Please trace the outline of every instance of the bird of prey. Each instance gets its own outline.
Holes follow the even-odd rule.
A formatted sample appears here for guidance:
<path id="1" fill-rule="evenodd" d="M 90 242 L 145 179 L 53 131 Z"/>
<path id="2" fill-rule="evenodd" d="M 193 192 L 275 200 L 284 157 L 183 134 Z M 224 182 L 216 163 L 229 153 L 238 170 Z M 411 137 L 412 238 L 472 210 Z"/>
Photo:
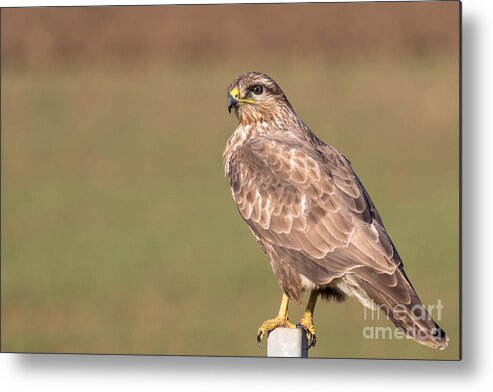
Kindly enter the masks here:
<path id="1" fill-rule="evenodd" d="M 348 160 L 333 147 L 320 140 L 300 119 L 278 84 L 264 73 L 250 72 L 235 79 L 227 88 L 227 108 L 236 114 L 239 124 L 229 139 L 223 154 L 225 172 L 237 207 L 268 259 L 283 294 L 278 316 L 262 323 L 257 334 L 257 342 L 260 346 L 262 339 L 277 327 L 296 327 L 288 318 L 288 304 L 290 300 L 300 302 L 303 293 L 308 290 L 310 294 L 304 315 L 296 326 L 302 328 L 306 334 L 310 348 L 316 341 L 313 314 L 318 297 L 343 301 L 347 296 L 354 297 L 366 307 L 381 310 L 404 334 L 422 344 L 435 349 L 446 349 L 448 338 L 445 333 L 433 320 L 418 297 L 404 269 L 402 261 L 372 201 Z"/>

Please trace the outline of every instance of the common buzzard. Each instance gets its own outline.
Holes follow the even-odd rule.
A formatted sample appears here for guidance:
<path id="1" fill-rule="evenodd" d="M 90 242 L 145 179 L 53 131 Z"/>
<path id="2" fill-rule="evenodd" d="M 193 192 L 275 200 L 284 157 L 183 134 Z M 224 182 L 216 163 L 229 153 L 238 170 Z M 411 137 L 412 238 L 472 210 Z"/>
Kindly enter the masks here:
<path id="1" fill-rule="evenodd" d="M 267 256 L 283 293 L 280 310 L 276 317 L 263 323 L 256 334 L 259 346 L 264 336 L 279 326 L 296 327 L 288 319 L 288 300 L 300 302 L 304 291 L 311 291 L 305 313 L 297 326 L 303 328 L 312 347 L 316 343 L 313 313 L 318 296 L 341 301 L 347 296 L 353 296 L 366 307 L 382 310 L 391 321 L 405 334 L 420 343 L 436 349 L 446 349 L 448 338 L 444 332 L 433 320 L 422 304 L 404 270 L 402 261 L 383 224 L 382 220 L 364 187 L 347 159 L 333 147 L 320 140 L 299 118 L 283 92 L 273 79 L 263 73 L 249 72 L 235 79 L 228 87 L 228 111 L 234 111 L 239 121 L 239 125 L 228 141 L 223 155 L 225 170 L 238 210 Z"/>

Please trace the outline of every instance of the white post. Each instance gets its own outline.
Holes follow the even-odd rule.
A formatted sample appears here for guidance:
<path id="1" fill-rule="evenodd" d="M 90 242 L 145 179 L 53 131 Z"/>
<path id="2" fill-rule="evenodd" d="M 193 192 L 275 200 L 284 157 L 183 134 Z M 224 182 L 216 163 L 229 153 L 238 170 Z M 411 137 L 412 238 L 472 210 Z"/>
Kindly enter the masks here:
<path id="1" fill-rule="evenodd" d="M 308 348 L 307 350 L 308 343 L 307 339 L 302 329 L 296 328 L 277 328 L 269 334 L 267 341 L 267 357 L 299 357 L 308 358 Z"/>

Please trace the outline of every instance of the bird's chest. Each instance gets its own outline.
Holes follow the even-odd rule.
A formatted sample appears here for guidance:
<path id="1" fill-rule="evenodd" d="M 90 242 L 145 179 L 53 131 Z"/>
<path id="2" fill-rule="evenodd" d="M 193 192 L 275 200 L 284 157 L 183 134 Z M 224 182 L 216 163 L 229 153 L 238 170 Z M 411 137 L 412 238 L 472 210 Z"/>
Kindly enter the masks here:
<path id="1" fill-rule="evenodd" d="M 238 127 L 228 140 L 225 149 L 223 153 L 223 161 L 225 172 L 226 177 L 230 178 L 229 177 L 233 164 L 234 166 L 235 159 L 237 155 L 237 151 L 245 145 L 256 133 L 256 129 L 252 127 L 248 126 L 246 127 Z"/>

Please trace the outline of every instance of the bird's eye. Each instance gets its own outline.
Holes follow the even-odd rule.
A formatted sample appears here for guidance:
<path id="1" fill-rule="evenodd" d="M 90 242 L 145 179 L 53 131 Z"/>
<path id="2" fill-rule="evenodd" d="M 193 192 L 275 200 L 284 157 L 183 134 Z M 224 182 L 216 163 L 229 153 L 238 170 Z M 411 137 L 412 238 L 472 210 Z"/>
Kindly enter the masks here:
<path id="1" fill-rule="evenodd" d="M 251 90 L 255 95 L 259 95 L 262 94 L 263 90 L 263 86 L 261 85 L 256 85 L 252 87 Z"/>

